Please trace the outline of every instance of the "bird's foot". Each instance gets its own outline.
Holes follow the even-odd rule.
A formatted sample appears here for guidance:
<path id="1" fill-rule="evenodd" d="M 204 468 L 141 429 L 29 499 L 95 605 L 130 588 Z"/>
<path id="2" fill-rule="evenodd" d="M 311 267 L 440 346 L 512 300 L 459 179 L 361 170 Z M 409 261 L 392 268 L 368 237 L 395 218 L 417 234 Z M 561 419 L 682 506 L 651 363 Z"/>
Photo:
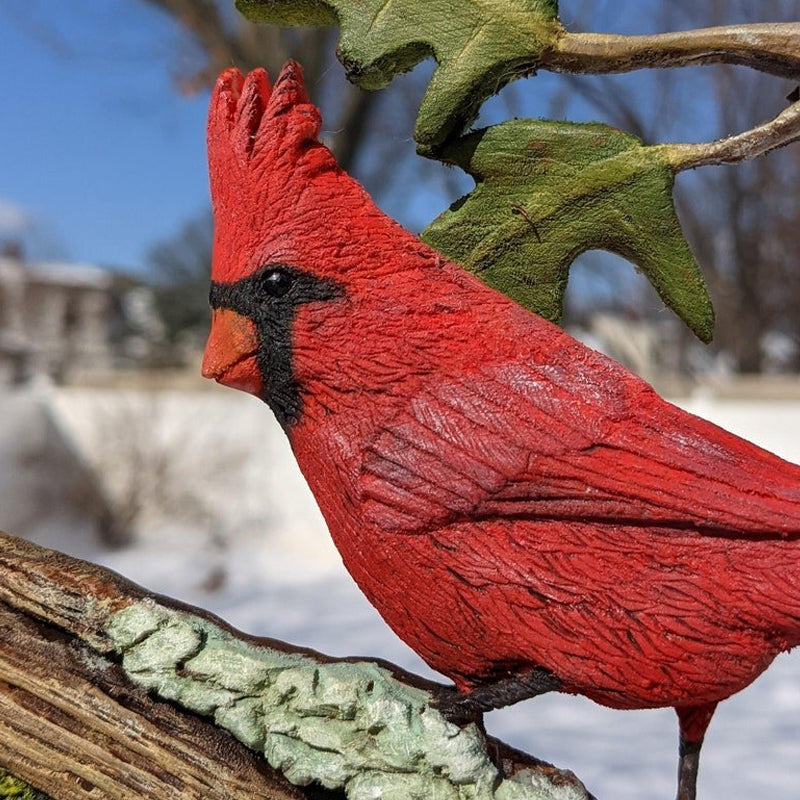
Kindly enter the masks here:
<path id="1" fill-rule="evenodd" d="M 470 693 L 463 693 L 454 688 L 442 687 L 435 698 L 432 705 L 439 711 L 446 720 L 461 727 L 474 723 L 482 726 L 483 715 L 486 710 L 479 701 Z"/>
<path id="2" fill-rule="evenodd" d="M 443 689 L 435 700 L 434 705 L 447 720 L 461 726 L 474 722 L 482 724 L 483 713 L 504 707 L 540 694 L 561 689 L 562 682 L 552 673 L 543 668 L 535 668 L 530 671 L 489 683 L 480 684 L 466 694 L 453 689 Z"/>
<path id="3" fill-rule="evenodd" d="M 705 733 L 714 713 L 717 703 L 713 702 L 697 706 L 675 708 L 679 718 L 680 736 L 678 782 L 677 800 L 695 800 L 698 774 L 699 758 Z"/>
<path id="4" fill-rule="evenodd" d="M 688 742 L 681 740 L 677 800 L 696 800 L 696 789 L 698 773 L 699 757 L 702 742 Z"/>

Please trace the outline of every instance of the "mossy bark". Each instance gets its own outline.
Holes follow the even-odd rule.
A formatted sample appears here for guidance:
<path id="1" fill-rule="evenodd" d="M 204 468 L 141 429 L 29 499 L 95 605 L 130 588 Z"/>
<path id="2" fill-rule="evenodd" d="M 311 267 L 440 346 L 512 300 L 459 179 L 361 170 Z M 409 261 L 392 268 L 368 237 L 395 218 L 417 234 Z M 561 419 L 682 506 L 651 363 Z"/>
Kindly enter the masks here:
<path id="1" fill-rule="evenodd" d="M 294 800 L 304 797 L 401 800 L 583 800 L 590 797 L 575 777 L 487 738 L 475 724 L 459 726 L 447 721 L 431 704 L 436 694 L 447 688 L 415 677 L 387 663 L 335 659 L 273 640 L 257 639 L 236 631 L 206 613 L 148 593 L 107 571 L 0 533 L 0 766 L 60 800 L 133 800 L 141 797 L 210 800 L 235 797 Z"/>

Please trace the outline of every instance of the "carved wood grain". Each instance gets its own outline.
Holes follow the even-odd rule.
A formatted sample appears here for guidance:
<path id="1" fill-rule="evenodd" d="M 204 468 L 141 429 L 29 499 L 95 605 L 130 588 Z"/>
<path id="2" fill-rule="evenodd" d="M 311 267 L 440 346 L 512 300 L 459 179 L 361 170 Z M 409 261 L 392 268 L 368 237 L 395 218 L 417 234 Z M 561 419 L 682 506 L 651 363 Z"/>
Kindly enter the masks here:
<path id="1" fill-rule="evenodd" d="M 211 722 L 166 701 L 150 697 L 127 678 L 104 631 L 110 615 L 149 596 L 168 607 L 208 619 L 244 641 L 311 656 L 322 663 L 337 660 L 304 648 L 241 633 L 207 612 L 148 592 L 113 572 L 0 532 L 0 766 L 56 800 L 133 800 L 145 797 L 157 800 L 230 800 L 241 797 L 256 800 L 342 800 L 344 793 L 316 787 L 294 787 L 253 752 Z M 505 777 L 530 768 L 558 783 L 575 781 L 571 776 L 487 736 L 487 749 Z M 446 688 L 412 674 L 390 663 L 375 660 L 403 683 L 436 692 Z"/>
<path id="2" fill-rule="evenodd" d="M 153 699 L 131 684 L 115 661 L 100 654 L 111 651 L 101 630 L 109 614 L 145 596 L 144 591 L 111 572 L 0 533 L 0 766 L 58 800 L 137 800 L 141 798 L 218 800 L 241 797 L 268 800 L 298 800 L 312 795 L 290 785 L 247 748 L 215 725 L 165 702 Z M 337 797 L 331 793 L 313 796 Z"/>

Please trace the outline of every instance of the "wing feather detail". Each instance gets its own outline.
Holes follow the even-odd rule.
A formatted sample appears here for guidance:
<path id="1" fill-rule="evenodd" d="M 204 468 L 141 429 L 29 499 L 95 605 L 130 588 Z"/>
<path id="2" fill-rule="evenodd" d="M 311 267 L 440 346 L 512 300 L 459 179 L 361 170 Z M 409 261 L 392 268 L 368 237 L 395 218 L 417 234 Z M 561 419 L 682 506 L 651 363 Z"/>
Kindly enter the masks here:
<path id="1" fill-rule="evenodd" d="M 574 367 L 501 365 L 479 368 L 455 381 L 443 381 L 417 394 L 401 417 L 388 421 L 368 442 L 361 470 L 360 488 L 368 521 L 385 529 L 408 533 L 421 532 L 462 521 L 490 518 L 550 519 L 657 526 L 665 529 L 696 530 L 698 534 L 737 537 L 800 537 L 800 468 L 662 400 L 648 385 L 604 360 Z"/>

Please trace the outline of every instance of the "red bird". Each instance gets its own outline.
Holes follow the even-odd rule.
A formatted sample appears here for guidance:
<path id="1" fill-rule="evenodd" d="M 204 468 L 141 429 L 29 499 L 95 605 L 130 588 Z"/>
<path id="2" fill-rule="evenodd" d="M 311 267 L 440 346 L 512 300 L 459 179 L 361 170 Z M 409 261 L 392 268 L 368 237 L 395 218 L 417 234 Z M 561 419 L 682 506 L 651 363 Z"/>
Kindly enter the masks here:
<path id="1" fill-rule="evenodd" d="M 320 114 L 307 98 L 298 64 L 288 63 L 271 89 L 265 71 L 223 73 L 212 96 L 208 136 L 215 229 L 211 297 L 213 316 L 203 375 L 262 398 L 283 427 L 349 572 L 389 625 L 434 668 L 454 680 L 459 700 L 442 701 L 451 716 L 468 715 L 553 689 L 581 694 L 615 709 L 675 707 L 680 723 L 679 798 L 693 798 L 700 744 L 717 703 L 750 684 L 778 654 L 800 643 L 800 468 L 665 402 L 645 382 L 448 261 L 381 212 L 318 140 Z"/>

